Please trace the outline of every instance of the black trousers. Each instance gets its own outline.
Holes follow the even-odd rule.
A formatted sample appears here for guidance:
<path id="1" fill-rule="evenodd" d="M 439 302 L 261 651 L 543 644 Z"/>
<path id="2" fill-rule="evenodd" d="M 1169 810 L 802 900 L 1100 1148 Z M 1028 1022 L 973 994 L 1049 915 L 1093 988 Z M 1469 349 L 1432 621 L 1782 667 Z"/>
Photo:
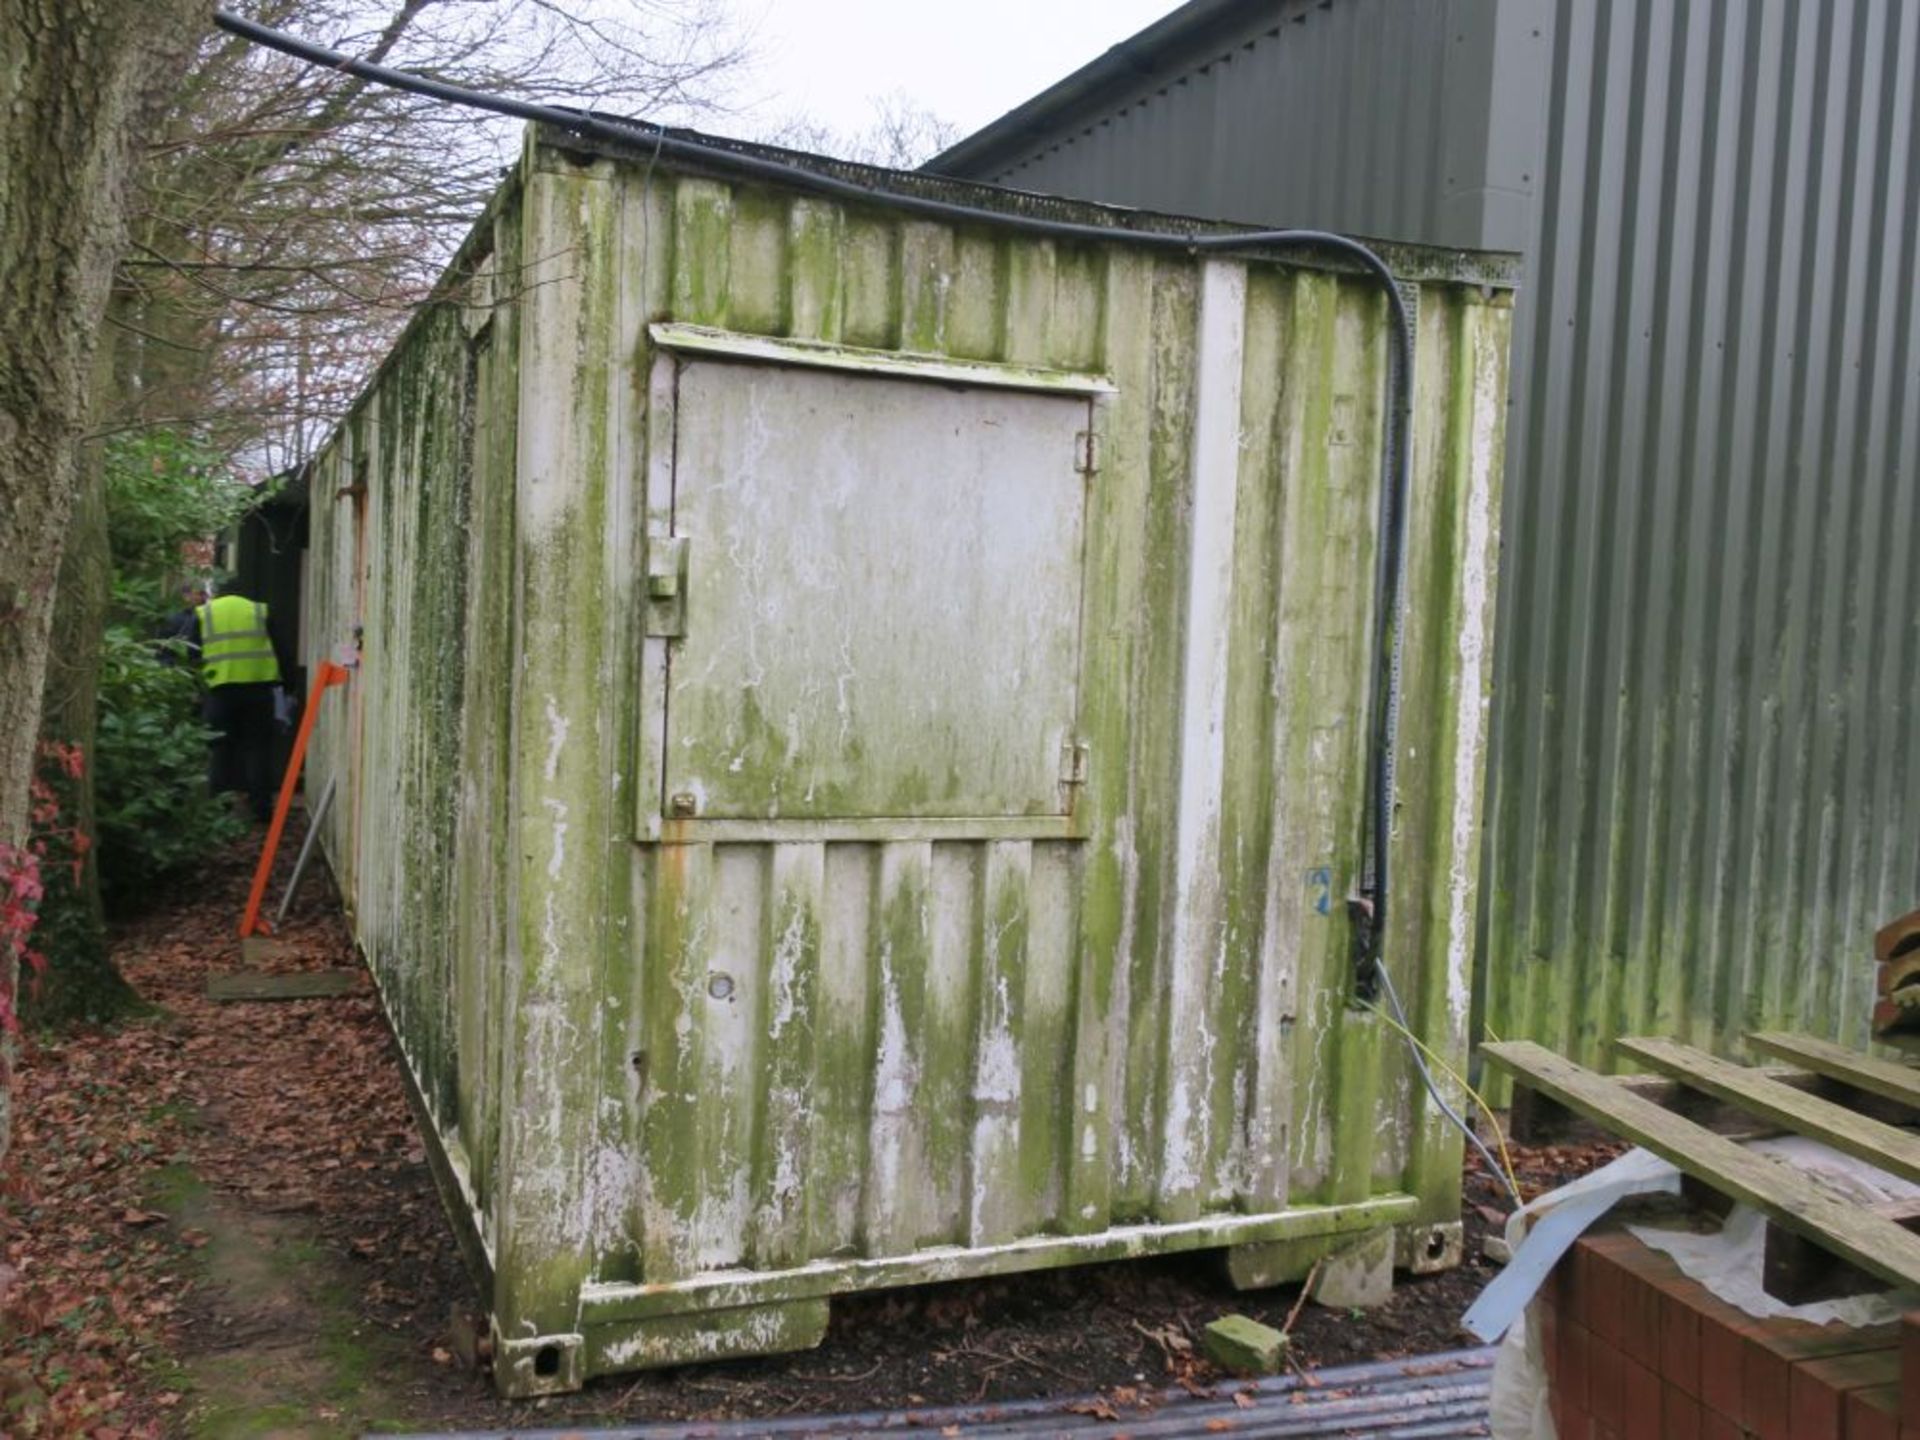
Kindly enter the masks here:
<path id="1" fill-rule="evenodd" d="M 272 774 L 275 736 L 274 684 L 217 685 L 206 692 L 203 709 L 204 722 L 217 733 L 210 744 L 209 788 L 215 794 L 231 791 L 245 792 L 256 820 L 270 820 L 274 803 L 277 777 Z"/>

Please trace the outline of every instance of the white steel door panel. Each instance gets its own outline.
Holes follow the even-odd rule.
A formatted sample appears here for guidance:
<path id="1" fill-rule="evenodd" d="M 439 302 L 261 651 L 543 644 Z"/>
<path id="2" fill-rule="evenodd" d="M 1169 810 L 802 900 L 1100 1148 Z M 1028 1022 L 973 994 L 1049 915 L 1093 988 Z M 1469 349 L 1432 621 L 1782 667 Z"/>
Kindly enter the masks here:
<path id="1" fill-rule="evenodd" d="M 673 532 L 686 541 L 685 629 L 670 658 L 663 803 L 672 816 L 731 819 L 1057 815 L 1066 811 L 1061 764 L 1075 737 L 1086 479 L 1075 464 L 1090 415 L 1088 400 L 779 366 L 704 361 L 683 363 L 678 380 L 673 472 Z"/>

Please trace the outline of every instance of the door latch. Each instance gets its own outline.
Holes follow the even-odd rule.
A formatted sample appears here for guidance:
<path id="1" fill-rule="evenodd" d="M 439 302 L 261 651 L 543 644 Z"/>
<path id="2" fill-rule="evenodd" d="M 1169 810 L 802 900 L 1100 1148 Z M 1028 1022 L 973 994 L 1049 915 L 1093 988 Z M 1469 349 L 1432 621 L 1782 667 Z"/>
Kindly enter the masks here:
<path id="1" fill-rule="evenodd" d="M 684 536 L 648 536 L 646 551 L 645 582 L 646 635 L 672 637 L 684 636 L 686 628 L 686 597 L 688 573 L 688 539 Z"/>

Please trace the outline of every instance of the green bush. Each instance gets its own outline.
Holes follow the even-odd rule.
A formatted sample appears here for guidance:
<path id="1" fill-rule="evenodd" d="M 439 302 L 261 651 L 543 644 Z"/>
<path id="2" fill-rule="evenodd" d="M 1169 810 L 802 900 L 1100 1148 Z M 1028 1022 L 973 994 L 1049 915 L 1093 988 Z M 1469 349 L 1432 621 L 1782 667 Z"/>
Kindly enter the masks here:
<path id="1" fill-rule="evenodd" d="M 202 867 L 211 848 L 245 831 L 225 799 L 206 792 L 208 731 L 200 719 L 200 684 L 194 667 L 162 655 L 152 638 L 165 617 L 179 606 L 178 585 L 189 573 L 182 559 L 182 545 L 211 538 L 234 524 L 260 494 L 237 479 L 216 452 L 186 434 L 149 430 L 110 441 L 105 458 L 108 533 L 113 575 L 113 601 L 103 641 L 98 690 L 98 727 L 92 759 L 97 862 L 103 903 L 109 914 L 126 914 L 152 901 L 163 886 Z"/>
<path id="2" fill-rule="evenodd" d="M 164 664 L 153 643 L 129 627 L 110 624 L 103 645 L 94 772 L 98 864 L 103 902 L 109 913 L 125 914 L 152 901 L 161 886 L 203 865 L 210 848 L 240 835 L 246 828 L 224 799 L 207 793 L 206 778 L 208 730 L 200 721 L 198 684 L 190 666 Z"/>
<path id="3" fill-rule="evenodd" d="M 177 583 L 184 578 L 180 547 L 186 542 L 210 538 L 228 529 L 266 494 L 239 481 L 215 452 L 190 437 L 171 431 L 151 431 L 120 437 L 109 444 L 105 459 L 109 542 L 113 564 L 115 617 L 137 628 L 154 628 L 177 604 Z"/>

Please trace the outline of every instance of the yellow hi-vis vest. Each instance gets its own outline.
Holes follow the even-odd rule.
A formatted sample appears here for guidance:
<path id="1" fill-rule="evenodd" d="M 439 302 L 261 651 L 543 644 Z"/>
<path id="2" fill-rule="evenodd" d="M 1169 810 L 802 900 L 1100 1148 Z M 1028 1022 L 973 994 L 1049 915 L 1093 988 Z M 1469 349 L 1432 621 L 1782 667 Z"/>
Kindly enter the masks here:
<path id="1" fill-rule="evenodd" d="M 276 683 L 282 678 L 267 631 L 267 605 L 236 595 L 221 595 L 196 609 L 200 632 L 203 673 L 209 687 L 251 683 Z"/>

